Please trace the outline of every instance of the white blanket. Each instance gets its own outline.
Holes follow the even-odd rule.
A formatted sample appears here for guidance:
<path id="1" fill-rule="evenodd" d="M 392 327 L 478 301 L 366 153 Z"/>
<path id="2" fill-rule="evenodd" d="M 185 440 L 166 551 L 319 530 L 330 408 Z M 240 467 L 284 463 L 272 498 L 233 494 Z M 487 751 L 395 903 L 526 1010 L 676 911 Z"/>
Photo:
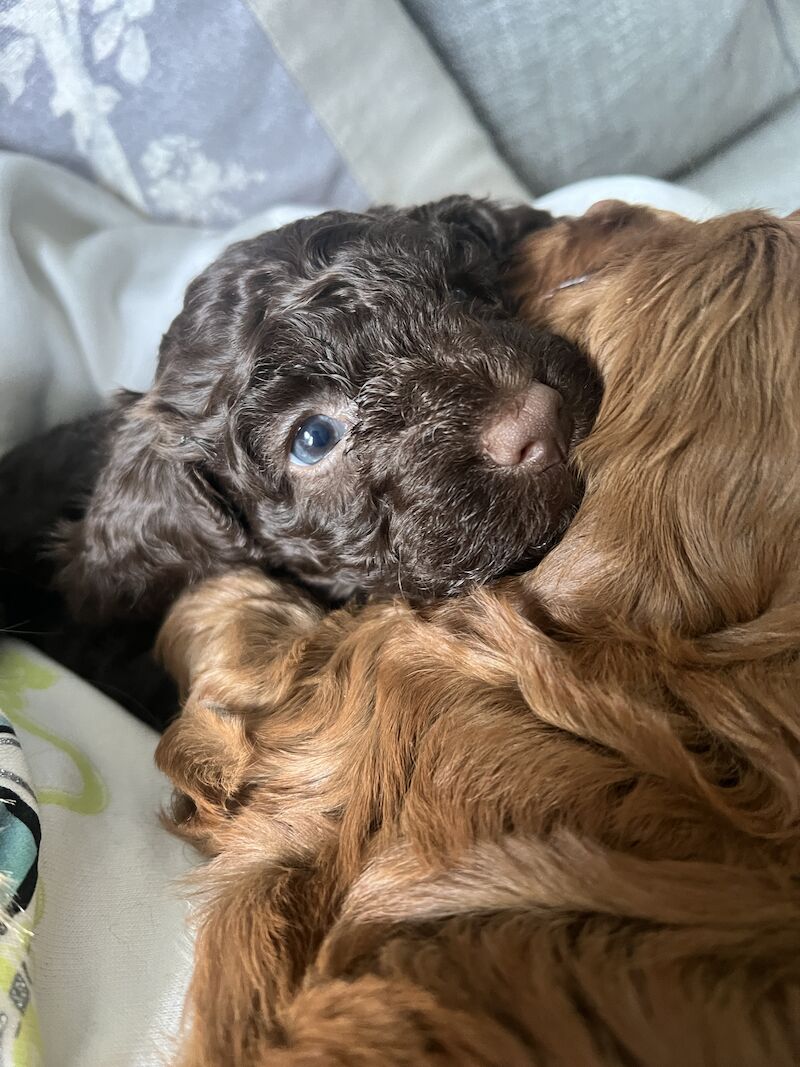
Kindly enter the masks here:
<path id="1" fill-rule="evenodd" d="M 38 1021 L 29 1009 L 6 1062 L 22 1067 L 39 1062 L 55 1067 L 163 1067 L 176 1031 L 191 957 L 179 877 L 195 861 L 186 848 L 161 830 L 156 814 L 168 791 L 151 763 L 156 736 L 94 690 L 20 643 L 0 640 L 0 711 L 14 723 L 38 797 L 42 825 L 41 876 L 31 957 Z M 0 152 L 0 453 L 22 438 L 90 409 L 116 387 L 145 388 L 152 378 L 159 338 L 180 306 L 186 283 L 231 241 L 274 227 L 316 209 L 298 204 L 275 208 L 222 233 L 154 224 L 98 188 L 51 165 Z M 610 197 L 645 202 L 699 217 L 715 213 L 715 206 L 698 195 L 650 179 L 609 178 L 580 183 L 543 198 L 538 204 L 557 213 L 579 213 L 598 199 Z M 0 972 L 0 1002 L 10 991 Z"/>

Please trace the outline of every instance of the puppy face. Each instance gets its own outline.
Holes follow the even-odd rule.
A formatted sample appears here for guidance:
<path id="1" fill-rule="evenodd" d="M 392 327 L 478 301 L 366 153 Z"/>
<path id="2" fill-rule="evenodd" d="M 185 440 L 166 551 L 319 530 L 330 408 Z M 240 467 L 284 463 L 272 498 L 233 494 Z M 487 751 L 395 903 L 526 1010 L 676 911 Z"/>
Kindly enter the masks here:
<path id="1" fill-rule="evenodd" d="M 578 485 L 565 459 L 590 426 L 597 394 L 589 367 L 573 349 L 553 337 L 512 323 L 498 296 L 498 236 L 470 206 L 431 220 L 422 212 L 392 212 L 363 217 L 331 215 L 307 221 L 240 248 L 196 287 L 165 351 L 161 382 L 186 381 L 188 360 L 197 366 L 198 344 L 192 335 L 199 315 L 218 336 L 203 345 L 201 358 L 211 366 L 225 360 L 222 381 L 228 380 L 223 440 L 209 441 L 209 467 L 242 510 L 254 537 L 269 556 L 303 578 L 346 593 L 354 588 L 403 590 L 407 595 L 439 595 L 537 559 L 563 530 L 577 501 Z M 539 444 L 540 460 L 520 455 Z M 239 295 L 232 316 L 229 286 Z M 227 463 L 234 450 L 239 463 Z"/>
<path id="2" fill-rule="evenodd" d="M 147 501 L 131 510 L 126 538 L 139 541 L 138 555 L 151 553 L 155 539 L 136 526 L 172 478 L 191 483 L 191 494 L 174 487 L 158 517 L 164 539 L 163 511 L 175 508 L 175 555 L 197 561 L 188 580 L 213 570 L 216 562 L 256 562 L 282 568 L 337 598 L 358 590 L 400 591 L 409 596 L 436 597 L 533 563 L 556 541 L 574 512 L 581 488 L 568 462 L 572 448 L 589 430 L 600 394 L 595 374 L 575 348 L 549 334 L 515 322 L 501 297 L 501 268 L 515 239 L 551 220 L 530 209 L 507 211 L 465 198 L 455 198 L 411 211 L 381 209 L 362 215 L 330 212 L 232 247 L 189 288 L 183 312 L 164 338 L 155 387 L 129 416 L 148 440 L 145 479 L 115 478 Z M 151 568 L 146 586 L 163 589 L 187 584 L 175 559 Z M 81 582 L 95 582 L 99 559 Z"/>

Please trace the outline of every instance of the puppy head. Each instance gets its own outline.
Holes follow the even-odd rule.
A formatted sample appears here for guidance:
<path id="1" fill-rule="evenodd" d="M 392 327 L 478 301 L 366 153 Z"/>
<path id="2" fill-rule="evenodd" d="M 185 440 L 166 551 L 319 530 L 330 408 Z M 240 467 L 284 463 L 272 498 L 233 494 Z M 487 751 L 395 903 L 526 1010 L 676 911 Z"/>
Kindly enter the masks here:
<path id="1" fill-rule="evenodd" d="M 133 439 L 109 465 L 108 489 L 96 492 L 87 521 L 99 516 L 89 566 L 67 580 L 85 593 L 102 571 L 113 572 L 109 596 L 119 599 L 121 571 L 149 575 L 136 589 L 141 607 L 151 595 L 172 597 L 185 582 L 230 562 L 254 561 L 280 567 L 335 597 L 359 590 L 401 591 L 414 597 L 443 595 L 537 560 L 562 532 L 574 511 L 580 487 L 567 461 L 572 448 L 588 431 L 598 399 L 597 378 L 575 348 L 551 335 L 513 321 L 501 297 L 501 271 L 514 241 L 550 219 L 528 208 L 508 210 L 461 196 L 411 210 L 380 209 L 361 215 L 334 212 L 299 222 L 231 248 L 189 287 L 184 308 L 164 338 L 155 386 L 127 422 Z M 87 555 L 73 540 L 69 557 Z M 122 565 L 119 546 L 135 565 Z"/>
<path id="2" fill-rule="evenodd" d="M 796 294 L 800 257 L 800 222 L 751 211 L 696 223 L 671 214 L 604 201 L 582 218 L 563 220 L 526 244 L 513 283 L 532 322 L 558 331 L 587 350 L 604 378 L 605 393 L 596 428 L 575 457 L 589 484 L 583 513 L 569 534 L 585 559 L 595 575 L 625 573 L 625 581 L 605 582 L 603 595 L 627 590 L 626 612 L 636 606 L 695 632 L 752 618 L 789 593 L 785 583 L 797 580 L 800 537 L 800 419 L 800 306 Z"/>

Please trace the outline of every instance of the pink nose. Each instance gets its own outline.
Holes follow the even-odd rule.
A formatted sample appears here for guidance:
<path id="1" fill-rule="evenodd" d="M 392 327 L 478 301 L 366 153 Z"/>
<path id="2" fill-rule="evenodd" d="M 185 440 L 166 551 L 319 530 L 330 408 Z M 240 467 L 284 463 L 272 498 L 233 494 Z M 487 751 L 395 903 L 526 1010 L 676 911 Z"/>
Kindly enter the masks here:
<path id="1" fill-rule="evenodd" d="M 534 383 L 512 406 L 493 418 L 483 432 L 481 440 L 484 451 L 499 466 L 529 465 L 533 470 L 543 471 L 566 460 L 568 435 L 562 410 L 563 402 L 559 392 L 541 383 Z"/>

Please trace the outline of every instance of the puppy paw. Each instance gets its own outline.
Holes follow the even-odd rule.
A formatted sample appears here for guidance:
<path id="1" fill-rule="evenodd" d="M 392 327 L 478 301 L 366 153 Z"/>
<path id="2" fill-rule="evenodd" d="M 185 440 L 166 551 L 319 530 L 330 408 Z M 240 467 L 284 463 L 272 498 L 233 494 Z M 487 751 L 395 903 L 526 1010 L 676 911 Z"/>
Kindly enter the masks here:
<path id="1" fill-rule="evenodd" d="M 208 702 L 200 695 L 189 700 L 181 716 L 168 727 L 160 740 L 155 753 L 156 764 L 170 779 L 176 789 L 169 811 L 164 814 L 164 822 L 171 831 L 189 840 L 204 853 L 213 854 L 219 850 L 224 830 L 240 806 L 251 762 L 252 747 L 247 737 L 246 722 L 243 717 L 224 713 L 215 702 Z"/>
<path id="2" fill-rule="evenodd" d="M 203 582 L 191 588 L 179 598 L 168 614 L 158 638 L 156 651 L 185 694 L 196 688 L 202 678 L 213 691 L 215 673 L 217 689 L 227 690 L 222 678 L 227 674 L 236 674 L 233 697 L 254 668 L 263 679 L 263 670 L 282 648 L 316 627 L 324 612 L 296 587 L 269 578 L 256 569 L 241 569 Z M 220 691 L 216 697 L 209 691 L 205 700 L 227 707 L 228 701 Z"/>

